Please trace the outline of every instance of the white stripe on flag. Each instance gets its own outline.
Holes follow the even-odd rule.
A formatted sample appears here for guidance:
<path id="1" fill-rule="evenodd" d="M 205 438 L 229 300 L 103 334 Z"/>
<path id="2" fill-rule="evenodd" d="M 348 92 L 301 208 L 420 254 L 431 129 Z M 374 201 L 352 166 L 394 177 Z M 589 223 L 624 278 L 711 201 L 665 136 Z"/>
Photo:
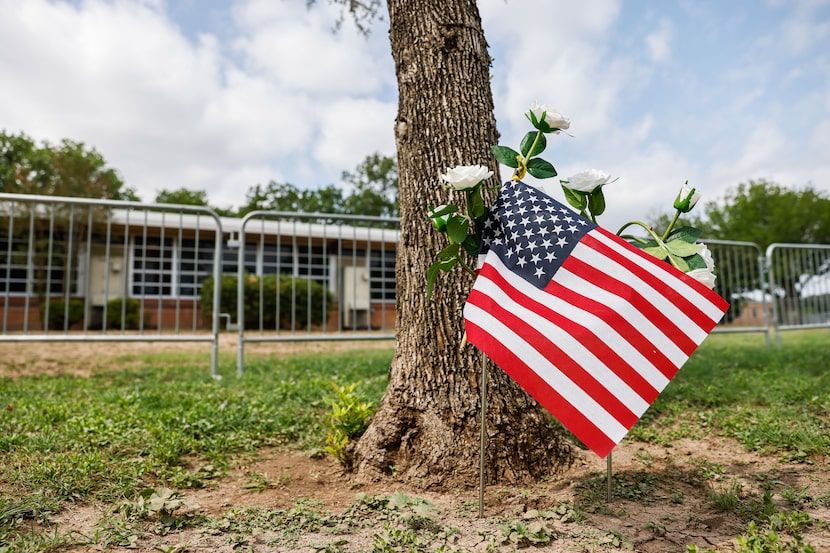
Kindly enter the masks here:
<path id="1" fill-rule="evenodd" d="M 497 304 L 526 322 L 553 343 L 582 368 L 615 396 L 633 413 L 639 417 L 649 407 L 649 403 L 642 398 L 622 379 L 607 366 L 604 361 L 598 358 L 577 340 L 575 336 L 528 308 L 514 301 L 496 284 L 482 275 L 476 284 L 476 290 L 488 296 Z M 551 296 L 526 283 L 524 289 L 519 291 L 532 301 L 544 304 Z M 545 378 L 548 383 L 558 390 L 559 388 Z M 555 366 L 556 360 L 551 358 L 551 363 Z M 563 378 L 568 378 L 565 374 L 560 372 Z"/>
<path id="2" fill-rule="evenodd" d="M 568 302 L 566 298 L 561 298 L 536 289 L 522 278 L 505 267 L 497 255 L 492 255 L 489 262 L 510 285 L 528 296 L 534 294 L 534 290 L 540 294 L 538 301 L 563 316 L 584 327 L 590 329 L 627 362 L 657 391 L 662 391 L 670 380 L 631 344 L 628 339 L 595 314 L 581 308 Z M 569 335 L 565 341 L 573 341 Z"/>
<path id="3" fill-rule="evenodd" d="M 689 358 L 664 332 L 632 305 L 623 298 L 600 287 L 561 267 L 555 276 L 555 280 L 566 288 L 579 291 L 582 295 L 589 297 L 603 304 L 623 316 L 647 338 L 654 345 L 655 349 L 661 351 L 676 367 L 680 367 Z"/>
<path id="4" fill-rule="evenodd" d="M 596 239 L 613 248 L 620 254 L 651 273 L 669 287 L 685 297 L 706 315 L 710 319 L 715 322 L 719 321 L 722 317 L 724 312 L 708 297 L 700 293 L 700 291 L 672 273 L 666 270 L 658 263 L 642 256 L 637 252 L 619 246 L 614 239 L 601 232 L 597 232 L 592 234 Z"/>
<path id="5" fill-rule="evenodd" d="M 499 320 L 477 306 L 467 303 L 464 309 L 466 319 L 480 327 L 496 340 L 511 351 L 547 383 L 570 404 L 575 407 L 614 443 L 620 442 L 628 430 L 622 425 L 588 394 L 566 377 L 539 352 Z"/>
<path id="6" fill-rule="evenodd" d="M 682 332 L 690 338 L 697 344 L 701 343 L 707 335 L 698 325 L 673 303 L 667 300 L 661 291 L 655 289 L 625 267 L 616 262 L 611 258 L 600 253 L 581 242 L 573 251 L 571 255 L 602 271 L 611 277 L 619 280 L 638 292 L 659 311 L 665 315 L 680 328 Z M 658 274 L 662 271 L 654 271 L 652 266 L 652 274 Z"/>

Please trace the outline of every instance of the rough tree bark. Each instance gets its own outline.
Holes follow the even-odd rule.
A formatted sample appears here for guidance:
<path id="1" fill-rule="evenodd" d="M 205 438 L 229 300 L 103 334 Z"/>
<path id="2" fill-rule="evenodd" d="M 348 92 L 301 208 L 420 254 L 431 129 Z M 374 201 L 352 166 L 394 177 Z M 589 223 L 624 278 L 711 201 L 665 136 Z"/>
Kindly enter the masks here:
<path id="1" fill-rule="evenodd" d="M 431 207 L 464 199 L 437 185 L 439 173 L 458 164 L 496 165 L 489 147 L 498 141 L 489 73 L 490 60 L 475 0 L 389 0 L 390 37 L 399 87 L 399 107 L 395 129 L 398 158 L 401 229 L 397 263 L 397 340 L 388 389 L 370 426 L 353 448 L 352 466 L 360 476 L 371 478 L 390 472 L 424 486 L 474 486 L 478 484 L 481 355 L 471 345 L 461 349 L 463 332 L 462 309 L 473 279 L 460 269 L 440 276 L 430 302 L 425 297 L 426 272 L 437 251 L 446 246 L 445 237 L 434 230 L 426 214 Z M 543 409 L 500 370 L 488 362 L 490 399 L 488 403 L 488 482 L 523 482 L 555 473 L 572 460 L 571 451 Z"/>

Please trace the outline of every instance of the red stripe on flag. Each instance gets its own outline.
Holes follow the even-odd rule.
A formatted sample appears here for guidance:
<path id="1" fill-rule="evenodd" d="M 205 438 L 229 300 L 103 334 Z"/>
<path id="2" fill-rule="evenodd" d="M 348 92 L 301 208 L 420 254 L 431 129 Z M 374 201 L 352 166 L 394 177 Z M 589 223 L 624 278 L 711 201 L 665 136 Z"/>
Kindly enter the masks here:
<path id="1" fill-rule="evenodd" d="M 527 296 L 511 285 L 495 267 L 487 262 L 481 269 L 479 274 L 495 283 L 505 294 L 518 303 L 523 305 L 554 325 L 562 329 L 570 335 L 584 347 L 599 359 L 645 401 L 650 404 L 656 398 L 660 391 L 645 379 L 629 362 L 608 346 L 606 342 L 588 328 L 566 317 L 533 298 Z M 565 297 L 557 296 L 566 303 L 571 303 L 571 299 L 566 293 Z M 543 293 L 549 293 L 548 288 Z M 540 299 L 544 302 L 544 295 Z"/>
<path id="2" fill-rule="evenodd" d="M 468 336 L 486 355 L 512 378 L 589 448 L 602 458 L 606 457 L 617 444 L 609 438 L 586 417 L 579 409 L 568 402 L 540 377 L 505 345 L 482 328 L 467 320 L 466 329 Z"/>
<path id="3" fill-rule="evenodd" d="M 504 308 L 488 296 L 474 289 L 468 298 L 468 302 L 479 307 L 506 326 L 532 347 L 567 378 L 589 396 L 625 428 L 630 429 L 640 417 L 632 411 L 589 372 L 549 339 L 522 319 Z"/>
<path id="4" fill-rule="evenodd" d="M 638 291 L 628 284 L 613 277 L 608 273 L 587 264 L 572 254 L 562 263 L 562 268 L 578 275 L 587 281 L 621 298 L 627 302 L 657 327 L 681 349 L 688 358 L 698 346 L 688 335 Z"/>
<path id="5" fill-rule="evenodd" d="M 644 253 L 625 242 L 605 231 L 605 235 L 616 242 L 620 248 L 627 248 L 650 264 L 654 268 L 650 271 L 639 265 L 589 234 L 584 237 L 581 243 L 591 247 L 600 253 L 612 259 L 629 270 L 641 280 L 653 288 L 682 311 L 700 328 L 708 334 L 719 321 L 714 320 L 700 309 L 697 304 L 691 301 L 683 294 L 669 286 L 655 275 L 655 271 L 661 271 L 669 273 L 672 277 L 690 284 L 682 279 L 687 278 L 697 285 L 695 291 L 704 300 L 717 305 L 725 302 L 721 297 L 710 290 L 694 279 L 689 277 L 665 262 Z M 720 300 L 713 303 L 713 299 Z M 602 232 L 604 229 L 598 228 Z"/>
<path id="6" fill-rule="evenodd" d="M 615 242 L 627 244 L 629 249 L 639 256 L 640 259 L 658 269 L 665 271 L 670 271 L 671 275 L 678 279 L 691 288 L 714 308 L 714 310 L 720 312 L 717 316 L 711 315 L 712 320 L 719 321 L 723 314 L 729 307 L 729 303 L 713 290 L 709 288 L 694 278 L 680 271 L 666 268 L 667 263 L 643 252 L 605 229 L 601 227 L 596 227 L 594 231 L 602 234 L 605 238 Z"/>
<path id="7" fill-rule="evenodd" d="M 634 326 L 619 313 L 605 304 L 583 295 L 576 290 L 562 286 L 555 279 L 550 282 L 545 291 L 572 304 L 576 307 L 595 315 L 617 331 L 621 336 L 668 379 L 672 378 L 680 368 L 674 363 L 658 348 Z"/>

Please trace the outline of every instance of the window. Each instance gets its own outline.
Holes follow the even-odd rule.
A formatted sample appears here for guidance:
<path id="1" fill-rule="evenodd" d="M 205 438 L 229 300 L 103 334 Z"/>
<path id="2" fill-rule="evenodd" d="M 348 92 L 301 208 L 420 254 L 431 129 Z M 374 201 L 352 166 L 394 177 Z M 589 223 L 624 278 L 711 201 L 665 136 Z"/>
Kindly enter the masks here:
<path id="1" fill-rule="evenodd" d="M 28 229 L 13 229 L 9 238 L 9 222 L 5 221 L 0 229 L 0 294 L 18 295 L 50 293 L 52 295 L 60 295 L 67 292 L 74 293 L 74 289 L 65 290 L 64 277 L 67 261 L 66 251 L 67 245 L 64 234 L 56 232 L 50 238 L 48 230 L 35 229 L 33 238 Z M 77 289 L 77 272 L 72 270 L 73 279 L 70 284 Z"/>
<path id="2" fill-rule="evenodd" d="M 201 240 L 189 239 L 182 239 L 177 250 L 178 264 L 178 295 L 182 297 L 196 297 L 200 295 L 202 284 L 205 279 L 213 276 L 214 240 L 210 239 Z"/>
<path id="3" fill-rule="evenodd" d="M 373 250 L 370 255 L 370 287 L 371 299 L 375 301 L 390 302 L 394 303 L 396 298 L 395 277 L 395 272 L 396 254 L 394 250 Z"/>
<path id="4" fill-rule="evenodd" d="M 222 269 L 224 275 L 229 275 L 236 276 L 238 272 L 239 260 L 239 248 L 228 248 L 227 246 L 223 249 L 222 260 Z M 251 274 L 257 274 L 257 266 L 258 250 L 256 242 L 246 242 L 244 250 L 244 269 Z"/>
<path id="5" fill-rule="evenodd" d="M 136 236 L 134 239 L 132 295 L 137 296 L 171 296 L 173 292 L 173 283 L 174 251 L 172 238 L 163 238 L 163 242 L 161 237 Z"/>
<path id="6" fill-rule="evenodd" d="M 275 274 L 293 274 L 294 259 L 292 246 L 289 244 L 272 244 L 264 243 L 262 246 L 262 275 Z"/>
<path id="7" fill-rule="evenodd" d="M 296 249 L 298 250 L 297 261 L 297 276 L 316 281 L 321 283 L 327 286 L 329 278 L 328 255 L 323 246 L 309 246 L 301 245 Z"/>

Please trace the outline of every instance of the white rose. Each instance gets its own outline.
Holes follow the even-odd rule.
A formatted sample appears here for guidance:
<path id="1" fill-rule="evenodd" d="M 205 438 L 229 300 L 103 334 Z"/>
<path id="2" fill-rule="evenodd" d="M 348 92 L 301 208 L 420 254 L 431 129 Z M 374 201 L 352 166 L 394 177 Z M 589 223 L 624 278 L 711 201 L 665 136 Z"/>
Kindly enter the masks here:
<path id="1" fill-rule="evenodd" d="M 706 264 L 707 269 L 710 271 L 714 271 L 715 265 L 713 257 L 710 251 L 706 245 L 702 243 L 697 243 L 700 247 L 698 253 L 703 259 Z"/>
<path id="2" fill-rule="evenodd" d="M 603 185 L 607 184 L 610 177 L 608 173 L 594 169 L 589 169 L 580 172 L 570 177 L 566 180 L 559 181 L 570 189 L 586 193 L 591 193 Z"/>
<path id="3" fill-rule="evenodd" d="M 530 108 L 530 113 L 531 111 L 539 123 L 545 122 L 552 129 L 560 130 L 569 128 L 570 120 L 562 114 L 556 109 L 547 104 L 539 104 L 534 101 Z"/>
<path id="4" fill-rule="evenodd" d="M 715 264 L 711 252 L 705 244 L 699 243 L 700 248 L 697 253 L 702 257 L 706 265 L 706 268 L 701 268 L 690 271 L 687 274 L 700 282 L 709 288 L 714 289 L 716 278 L 714 270 L 715 270 Z"/>
<path id="5" fill-rule="evenodd" d="M 695 269 L 686 273 L 688 275 L 699 281 L 710 289 L 714 289 L 715 283 L 715 276 L 713 272 L 708 269 L 704 268 Z"/>
<path id="6" fill-rule="evenodd" d="M 681 189 L 674 203 L 674 207 L 683 213 L 687 213 L 692 210 L 702 195 L 695 188 L 684 185 Z"/>
<path id="7" fill-rule="evenodd" d="M 494 173 L 482 165 L 474 165 L 470 166 L 457 166 L 451 169 L 448 169 L 446 174 L 441 174 L 441 179 L 445 181 L 449 187 L 455 190 L 464 190 L 472 188 L 482 181 L 491 177 Z"/>

